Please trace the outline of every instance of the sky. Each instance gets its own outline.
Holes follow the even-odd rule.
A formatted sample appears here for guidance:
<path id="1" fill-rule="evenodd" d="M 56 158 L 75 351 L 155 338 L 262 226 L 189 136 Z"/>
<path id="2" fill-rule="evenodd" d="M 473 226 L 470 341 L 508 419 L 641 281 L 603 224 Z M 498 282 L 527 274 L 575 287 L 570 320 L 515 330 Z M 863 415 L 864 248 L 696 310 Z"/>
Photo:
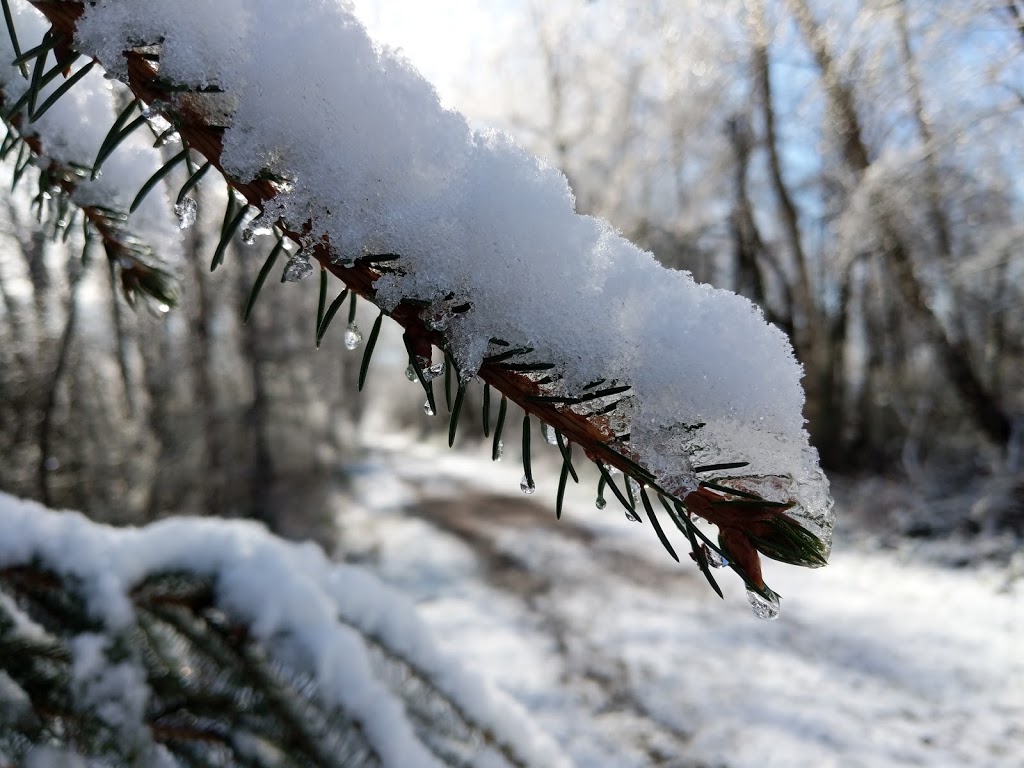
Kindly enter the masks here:
<path id="1" fill-rule="evenodd" d="M 493 48 L 503 39 L 517 7 L 522 5 L 521 0 L 355 0 L 356 12 L 376 40 L 402 50 L 405 55 L 436 88 L 447 106 L 459 108 L 459 85 L 482 53 Z"/>

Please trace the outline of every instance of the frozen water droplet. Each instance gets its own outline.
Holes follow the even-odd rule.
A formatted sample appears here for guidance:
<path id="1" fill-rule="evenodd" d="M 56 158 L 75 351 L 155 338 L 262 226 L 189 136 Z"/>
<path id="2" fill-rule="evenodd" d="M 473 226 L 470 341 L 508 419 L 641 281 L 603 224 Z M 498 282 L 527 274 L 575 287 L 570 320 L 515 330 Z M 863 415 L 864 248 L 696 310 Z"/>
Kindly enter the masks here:
<path id="1" fill-rule="evenodd" d="M 355 350 L 360 344 L 363 337 L 361 332 L 355 324 L 350 324 L 346 329 L 344 336 L 344 344 L 347 350 Z"/>
<path id="2" fill-rule="evenodd" d="M 600 510 L 605 509 L 607 505 L 607 501 L 605 500 L 603 496 L 598 496 L 595 502 L 595 507 Z"/>
<path id="3" fill-rule="evenodd" d="M 535 483 L 524 475 L 521 481 L 520 486 L 521 491 L 525 494 L 529 495 L 534 493 L 536 489 Z"/>
<path id="4" fill-rule="evenodd" d="M 728 566 L 729 562 L 727 558 L 721 555 L 716 551 L 704 544 L 703 549 L 705 557 L 709 565 L 713 568 L 723 568 Z"/>
<path id="5" fill-rule="evenodd" d="M 242 231 L 241 237 L 242 241 L 246 245 L 254 245 L 256 238 L 254 231 L 250 227 L 245 227 Z"/>
<path id="6" fill-rule="evenodd" d="M 550 445 L 557 445 L 557 438 L 555 429 L 550 424 L 543 424 L 543 434 L 546 443 Z"/>
<path id="7" fill-rule="evenodd" d="M 430 417 L 436 414 L 429 401 L 424 402 L 423 409 L 424 413 Z"/>
<path id="8" fill-rule="evenodd" d="M 297 254 L 288 261 L 285 267 L 282 277 L 282 282 L 298 282 L 308 277 L 313 273 L 314 269 L 308 258 L 301 254 Z"/>
<path id="9" fill-rule="evenodd" d="M 497 457 L 497 461 L 501 461 L 503 457 L 504 444 L 502 440 L 499 440 L 498 444 Z"/>
<path id="10" fill-rule="evenodd" d="M 251 232 L 254 237 L 258 237 L 268 235 L 273 232 L 273 226 L 268 216 L 264 213 L 260 213 L 247 223 L 247 227 Z"/>
<path id="11" fill-rule="evenodd" d="M 195 199 L 187 195 L 180 204 L 176 204 L 174 208 L 175 215 L 177 216 L 180 230 L 184 230 L 189 228 L 195 223 L 197 214 L 197 203 Z"/>
<path id="12" fill-rule="evenodd" d="M 766 598 L 748 587 L 747 592 L 748 600 L 756 617 L 765 620 L 774 620 L 778 618 L 780 613 L 780 604 L 778 596 L 769 590 L 770 598 Z"/>
<path id="13" fill-rule="evenodd" d="M 441 362 L 423 368 L 423 377 L 425 381 L 429 382 L 443 375 L 445 371 L 445 363 Z"/>
<path id="14" fill-rule="evenodd" d="M 626 508 L 625 512 L 625 516 L 628 521 L 637 523 L 641 522 L 641 519 L 635 511 Z"/>
<path id="15" fill-rule="evenodd" d="M 417 380 L 417 376 L 415 368 L 410 364 L 407 368 L 405 372 L 406 379 L 413 383 Z"/>
<path id="16" fill-rule="evenodd" d="M 157 304 L 157 311 L 161 314 L 167 314 L 170 310 L 170 305 L 163 303 Z"/>

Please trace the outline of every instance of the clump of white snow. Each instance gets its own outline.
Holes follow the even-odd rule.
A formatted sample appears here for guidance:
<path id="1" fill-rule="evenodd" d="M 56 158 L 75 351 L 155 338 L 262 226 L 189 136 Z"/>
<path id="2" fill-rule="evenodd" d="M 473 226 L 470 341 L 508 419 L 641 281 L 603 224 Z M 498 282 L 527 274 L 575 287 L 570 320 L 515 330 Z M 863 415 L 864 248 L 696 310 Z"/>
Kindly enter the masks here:
<path id="1" fill-rule="evenodd" d="M 398 253 L 401 273 L 382 277 L 376 285 L 378 303 L 386 310 L 409 298 L 428 302 L 464 379 L 477 372 L 492 337 L 533 350 L 530 360 L 555 363 L 562 378 L 553 393 L 571 396 L 598 379 L 631 385 L 630 450 L 671 492 L 684 493 L 696 487 L 695 464 L 748 462 L 737 474 L 782 476 L 798 504 L 792 511 L 827 541 L 833 515 L 827 485 L 803 427 L 801 369 L 784 334 L 745 298 L 695 282 L 689 273 L 666 269 L 603 221 L 575 213 L 573 195 L 562 172 L 529 155 L 502 133 L 472 130 L 462 116 L 441 106 L 433 88 L 400 56 L 373 43 L 348 3 L 301 3 L 284 10 L 272 0 L 209 3 L 204 0 L 144 0 L 128 3 L 105 0 L 88 6 L 78 26 L 78 45 L 114 72 L 123 74 L 122 51 L 139 44 L 160 44 L 160 77 L 175 86 L 223 88 L 235 106 L 224 139 L 223 163 L 228 172 L 243 182 L 265 171 L 290 182 L 264 211 L 315 244 L 326 238 L 341 262 L 369 253 Z M 451 297 L 472 307 L 457 316 L 443 310 Z"/>

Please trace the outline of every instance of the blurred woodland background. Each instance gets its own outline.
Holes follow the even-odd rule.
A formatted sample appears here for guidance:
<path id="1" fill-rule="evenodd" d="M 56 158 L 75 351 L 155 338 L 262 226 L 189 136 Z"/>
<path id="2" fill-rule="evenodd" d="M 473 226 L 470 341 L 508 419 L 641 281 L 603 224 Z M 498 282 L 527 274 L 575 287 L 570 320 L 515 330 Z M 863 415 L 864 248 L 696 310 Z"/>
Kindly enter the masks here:
<path id="1" fill-rule="evenodd" d="M 1018 0 L 726 0 L 710 3 L 694 0 L 556 1 L 514 4 L 507 44 L 480 53 L 481 66 L 466 74 L 458 106 L 480 124 L 500 127 L 567 173 L 581 211 L 605 217 L 667 265 L 750 297 L 789 335 L 805 370 L 807 428 L 838 488 L 862 488 L 857 505 L 883 525 L 914 536 L 999 531 L 1024 536 L 1024 387 L 1024 4 Z M 223 191 L 208 181 L 201 190 L 199 220 L 180 243 L 180 308 L 128 307 L 99 249 L 85 260 L 78 230 L 67 243 L 55 242 L 35 222 L 26 184 L 0 205 L 0 490 L 135 523 L 176 512 L 256 517 L 285 535 L 324 535 L 329 489 L 359 460 L 365 430 L 435 427 L 422 415 L 420 391 L 404 380 L 405 352 L 396 336 L 382 338 L 365 393 L 355 392 L 361 354 L 346 351 L 337 323 L 317 353 L 313 348 L 317 280 L 281 287 L 272 276 L 248 324 L 241 324 L 241 311 L 264 257 L 264 246 L 237 244 L 213 276 L 206 268 L 219 234 Z"/>

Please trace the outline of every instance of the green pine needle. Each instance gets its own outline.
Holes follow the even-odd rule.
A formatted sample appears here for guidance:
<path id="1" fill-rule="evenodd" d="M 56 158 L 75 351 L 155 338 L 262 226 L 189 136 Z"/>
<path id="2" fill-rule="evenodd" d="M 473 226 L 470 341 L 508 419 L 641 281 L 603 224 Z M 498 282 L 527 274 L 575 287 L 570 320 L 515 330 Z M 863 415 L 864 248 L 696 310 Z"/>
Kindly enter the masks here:
<path id="1" fill-rule="evenodd" d="M 190 175 L 189 179 L 183 184 L 176 199 L 176 205 L 181 206 L 189 192 L 196 187 L 211 167 L 211 163 L 207 161 Z"/>
<path id="2" fill-rule="evenodd" d="M 3 12 L 9 36 L 16 59 L 16 61 L 21 59 L 22 55 L 13 19 L 8 0 L 2 0 Z M 28 70 L 25 64 L 22 62 L 19 66 L 23 77 L 28 77 Z"/>
<path id="3" fill-rule="evenodd" d="M 490 437 L 490 421 L 491 399 L 491 388 L 489 384 L 485 383 L 483 389 L 482 415 L 483 433 L 485 438 Z"/>
<path id="4" fill-rule="evenodd" d="M 358 382 L 358 390 L 362 392 L 366 378 L 369 366 L 376 343 L 381 329 L 384 314 L 382 311 L 376 319 L 372 328 L 365 347 L 361 363 Z"/>
<path id="5" fill-rule="evenodd" d="M 50 95 L 29 118 L 29 123 L 34 123 L 41 117 L 65 94 L 86 76 L 91 70 L 95 64 L 95 60 L 90 60 L 86 65 L 81 68 L 65 81 L 60 87 L 53 91 Z"/>
<path id="6" fill-rule="evenodd" d="M 344 288 L 332 302 L 326 311 L 316 331 L 316 335 L 315 342 L 318 349 L 329 326 L 340 309 L 348 296 L 349 292 L 348 288 Z"/>
<path id="7" fill-rule="evenodd" d="M 317 311 L 316 322 L 314 330 L 315 335 L 318 334 L 325 313 L 328 282 L 328 272 L 321 264 Z"/>
<path id="8" fill-rule="evenodd" d="M 561 519 L 564 498 L 564 494 L 570 470 L 575 477 L 575 473 L 572 469 L 571 458 L 572 446 L 570 443 L 567 453 L 563 455 L 563 462 L 560 475 L 556 500 L 556 519 Z M 577 477 L 576 482 L 579 482 Z"/>
<path id="9" fill-rule="evenodd" d="M 149 178 L 139 191 L 129 208 L 129 213 L 134 213 L 139 206 L 151 190 L 164 178 L 172 171 L 175 166 L 184 161 L 190 150 L 187 146 L 169 160 Z"/>
<path id="10" fill-rule="evenodd" d="M 579 484 L 579 478 L 572 464 L 571 455 L 571 442 L 567 446 L 561 431 L 555 430 L 556 439 L 558 447 L 562 455 L 564 467 L 572 477 L 575 483 Z"/>
<path id="11" fill-rule="evenodd" d="M 679 562 L 679 558 L 666 535 L 656 516 L 645 488 L 641 487 L 641 499 L 647 515 L 660 541 L 673 559 Z"/>
<path id="12" fill-rule="evenodd" d="M 38 47 L 39 52 L 34 62 L 30 82 L 28 104 L 28 111 L 30 115 L 35 112 L 37 99 L 42 86 L 42 77 L 44 72 L 45 64 L 49 51 L 53 46 L 54 36 L 49 31 L 45 34 L 43 44 Z M 48 46 L 46 41 L 50 41 Z"/>
<path id="13" fill-rule="evenodd" d="M 357 306 L 357 295 L 355 292 L 351 292 L 350 297 L 350 302 L 348 318 L 348 324 L 351 325 L 356 320 Z"/>
<path id="14" fill-rule="evenodd" d="M 145 116 L 140 115 L 126 127 L 131 114 L 140 104 L 139 99 L 135 98 L 122 111 L 111 127 L 101 144 L 93 164 L 92 176 L 94 180 L 98 174 L 103 163 L 120 143 L 146 120 Z"/>
<path id="15" fill-rule="evenodd" d="M 492 461 L 498 461 L 501 457 L 501 437 L 507 410 L 507 398 L 503 395 L 500 402 L 498 414 L 492 445 Z"/>
<path id="16" fill-rule="evenodd" d="M 406 346 L 410 363 L 427 397 L 427 403 L 432 413 L 436 413 L 437 409 L 433 391 L 433 384 L 425 378 L 422 368 L 419 362 L 417 353 L 408 334 L 403 334 L 403 340 Z"/>
<path id="17" fill-rule="evenodd" d="M 48 53 L 56 45 L 56 39 L 52 32 L 48 30 L 44 35 L 42 40 L 39 44 L 17 56 L 10 64 L 15 65 L 22 66 L 33 60 L 38 60 L 38 57 L 42 54 Z"/>
<path id="18" fill-rule="evenodd" d="M 223 263 L 228 246 L 239 229 L 247 212 L 248 206 L 237 202 L 233 192 L 229 191 L 228 200 L 220 239 L 211 262 L 210 271 L 214 271 Z M 182 151 L 187 152 L 187 149 Z"/>
<path id="19" fill-rule="evenodd" d="M 522 458 L 525 478 L 528 486 L 533 487 L 535 484 L 532 474 L 531 459 L 531 439 L 530 418 L 529 414 L 524 414 L 522 429 Z"/>
<path id="20" fill-rule="evenodd" d="M 691 546 L 691 552 L 699 568 L 712 588 L 720 598 L 724 600 L 724 594 L 721 589 L 711 571 L 709 563 L 702 547 L 698 544 L 696 535 L 701 533 L 687 516 L 681 506 L 677 506 L 675 512 L 662 496 L 658 496 L 662 504 L 679 529 L 686 534 Z"/>
<path id="21" fill-rule="evenodd" d="M 613 493 L 625 509 L 629 510 L 635 514 L 635 504 L 630 504 L 629 500 L 618 488 L 605 465 L 599 462 L 595 462 L 607 486 L 610 487 Z"/>
<path id="22" fill-rule="evenodd" d="M 451 414 L 453 407 L 452 384 L 453 377 L 452 372 L 454 367 L 452 358 L 445 352 L 444 383 L 445 400 L 447 409 Z"/>
<path id="23" fill-rule="evenodd" d="M 692 469 L 693 473 L 700 473 L 733 469 L 742 468 L 748 466 L 750 462 L 741 461 L 737 462 L 731 462 L 699 466 Z"/>
<path id="24" fill-rule="evenodd" d="M 243 314 L 243 324 L 247 323 L 250 317 L 256 301 L 265 282 L 280 255 L 284 251 L 285 239 L 283 236 L 277 242 L 267 258 L 256 279 L 248 297 Z"/>
<path id="25" fill-rule="evenodd" d="M 511 358 L 532 352 L 534 348 L 526 347 L 521 347 L 508 350 L 504 352 L 494 355 L 485 357 L 482 363 L 491 365 L 501 363 Z M 504 345 L 507 346 L 507 341 Z"/>
<path id="26" fill-rule="evenodd" d="M 460 382 L 454 400 L 451 410 L 448 441 L 451 448 L 454 444 L 455 438 L 460 415 L 466 391 L 466 385 Z"/>

